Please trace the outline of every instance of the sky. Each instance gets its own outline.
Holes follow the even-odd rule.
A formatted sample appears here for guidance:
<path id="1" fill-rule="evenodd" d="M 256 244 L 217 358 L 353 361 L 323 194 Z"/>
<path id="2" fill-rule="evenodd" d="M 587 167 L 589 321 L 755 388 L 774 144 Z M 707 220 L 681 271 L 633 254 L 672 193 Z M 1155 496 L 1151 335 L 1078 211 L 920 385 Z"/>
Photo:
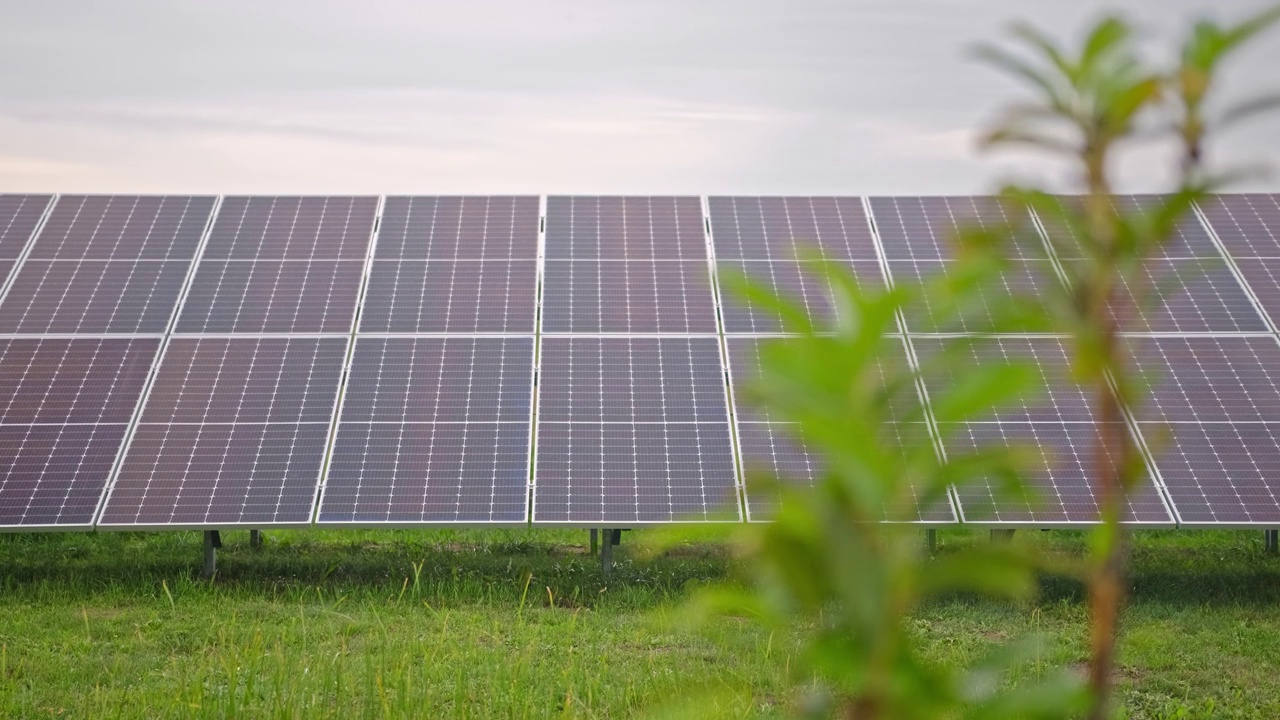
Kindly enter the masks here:
<path id="1" fill-rule="evenodd" d="M 1100 3 L 1089 0 L 786 0 L 587 0 L 427 2 L 300 0 L 205 2 L 70 0 L 5 4 L 0 42 L 0 191 L 252 193 L 930 194 L 984 192 L 1015 176 L 1067 191 L 1075 181 L 1067 167 L 1027 154 L 977 152 L 974 140 L 1003 107 L 1026 96 L 1026 89 L 971 56 L 976 42 L 1003 40 L 1012 21 L 1025 20 L 1066 41 L 1079 38 L 1088 22 L 1110 8 L 1134 20 L 1155 57 L 1209 7 L 1213 18 L 1238 19 L 1267 6 L 1261 2 L 1159 0 Z M 1280 119 L 1280 112 L 1235 128 L 1211 146 L 1211 159 L 1222 167 L 1271 165 L 1276 172 L 1252 175 L 1234 189 L 1280 191 Z M 1228 64 L 1222 100 L 1280 89 L 1279 28 Z M 1122 190 L 1159 191 L 1171 180 L 1166 148 L 1144 145 L 1127 151 L 1116 166 Z"/>

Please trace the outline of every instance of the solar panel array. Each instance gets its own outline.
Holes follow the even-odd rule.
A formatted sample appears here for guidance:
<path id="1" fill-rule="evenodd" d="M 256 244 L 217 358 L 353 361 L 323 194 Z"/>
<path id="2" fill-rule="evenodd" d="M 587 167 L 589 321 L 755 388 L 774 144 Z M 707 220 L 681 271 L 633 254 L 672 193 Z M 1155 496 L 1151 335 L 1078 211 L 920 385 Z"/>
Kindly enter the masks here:
<path id="1" fill-rule="evenodd" d="M 549 197 L 457 197 L 0 196 L 0 528 L 215 528 L 321 524 L 338 526 L 511 525 L 627 526 L 682 521 L 767 520 L 777 507 L 773 491 L 744 486 L 740 478 L 760 470 L 805 486 L 826 471 L 785 422 L 752 409 L 741 392 L 758 367 L 758 346 L 788 336 L 771 312 L 738 298 L 739 280 L 786 292 L 812 324 L 833 320 L 832 287 L 811 259 L 843 267 L 874 286 L 947 276 L 956 267 L 950 238 L 961 225 L 1033 227 L 983 197 Z M 1203 204 L 1127 294 L 1134 300 L 1155 296 L 1126 326 L 1154 392 L 1123 424 L 1153 459 L 1150 476 L 1130 499 L 1125 518 L 1136 525 L 1280 525 L 1280 199 L 1273 195 L 1232 195 Z M 1063 340 L 1041 332 L 992 336 L 987 331 L 1013 303 L 1032 301 L 1069 281 L 1086 254 L 1075 237 L 1044 224 L 1050 242 L 1021 244 L 1002 279 L 967 308 L 912 306 L 901 317 L 899 368 L 920 364 L 924 391 L 897 434 L 929 433 L 941 454 L 1000 444 L 1031 445 L 1046 456 L 1026 501 L 998 494 L 995 480 L 957 488 L 944 506 L 904 509 L 915 522 L 1050 526 L 1097 522 L 1093 476 L 1102 428 L 1088 412 L 1092 399 L 1072 379 Z M 989 417 L 948 424 L 932 404 L 955 381 L 954 366 L 1005 360 L 1023 361 L 1040 372 L 1048 392 Z M 1140 209 L 1154 198 L 1122 195 L 1117 209 Z"/>

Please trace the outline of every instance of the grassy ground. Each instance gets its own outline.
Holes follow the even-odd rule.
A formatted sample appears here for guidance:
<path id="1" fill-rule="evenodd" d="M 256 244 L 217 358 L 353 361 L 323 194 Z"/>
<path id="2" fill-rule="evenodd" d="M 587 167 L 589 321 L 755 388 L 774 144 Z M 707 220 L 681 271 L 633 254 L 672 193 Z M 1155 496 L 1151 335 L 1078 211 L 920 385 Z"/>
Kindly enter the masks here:
<path id="1" fill-rule="evenodd" d="M 793 659 L 793 642 L 727 618 L 692 627 L 681 621 L 681 598 L 688 587 L 725 576 L 730 565 L 719 546 L 695 544 L 654 560 L 629 561 L 624 543 L 615 577 L 606 584 L 585 549 L 586 531 L 405 532 L 272 532 L 261 550 L 250 549 L 244 532 L 226 536 L 216 581 L 199 581 L 200 537 L 197 533 L 11 536 L 0 538 L 0 717 L 622 717 L 660 711 L 705 694 L 740 716 L 781 716 L 787 707 L 785 675 Z M 1280 559 L 1262 554 L 1261 533 L 1168 531 L 1141 533 L 1133 560 L 1134 592 L 1122 645 L 1120 691 L 1127 716 L 1137 718 L 1280 717 Z M 921 611 L 917 629 L 930 654 L 960 659 L 974 657 L 992 643 L 1036 630 L 1053 638 L 1051 649 L 1025 673 L 1083 660 L 1086 612 L 1077 584 L 1046 577 L 1042 599 L 1028 607 L 954 599 Z M 1083 536 L 1071 532 L 1021 532 L 1015 540 L 1067 555 L 1082 552 Z M 974 531 L 942 532 L 942 550 L 986 539 Z"/>

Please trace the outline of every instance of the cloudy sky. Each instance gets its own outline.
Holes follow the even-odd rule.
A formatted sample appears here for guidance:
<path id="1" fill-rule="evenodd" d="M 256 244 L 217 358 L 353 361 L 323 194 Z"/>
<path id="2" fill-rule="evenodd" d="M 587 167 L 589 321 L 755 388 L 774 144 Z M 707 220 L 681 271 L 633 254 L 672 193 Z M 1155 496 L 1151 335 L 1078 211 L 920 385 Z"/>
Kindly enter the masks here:
<path id="1" fill-rule="evenodd" d="M 966 55 L 976 41 L 997 39 L 1014 19 L 1026 19 L 1067 40 L 1105 7 L 1118 7 L 1139 23 L 1154 48 L 1211 5 L 1217 17 L 1239 18 L 1266 5 L 1258 2 L 1151 0 L 1122 2 L 986 0 L 648 0 L 628 2 L 593 0 L 425 2 L 298 0 L 175 3 L 170 0 L 79 1 L 6 3 L 0 38 L 0 189 L 8 191 L 560 193 L 937 193 L 982 191 L 1013 171 L 1062 187 L 1070 178 L 1061 168 L 1029 158 L 980 156 L 972 148 L 974 132 L 1021 88 Z M 1239 128 L 1212 148 L 1222 163 L 1267 162 L 1280 169 L 1279 114 Z M 1280 88 L 1280 31 L 1258 43 L 1230 66 L 1228 94 Z M 1128 189 L 1158 189 L 1166 178 L 1159 148 L 1139 148 L 1121 167 Z M 1280 173 L 1238 187 L 1280 191 Z"/>

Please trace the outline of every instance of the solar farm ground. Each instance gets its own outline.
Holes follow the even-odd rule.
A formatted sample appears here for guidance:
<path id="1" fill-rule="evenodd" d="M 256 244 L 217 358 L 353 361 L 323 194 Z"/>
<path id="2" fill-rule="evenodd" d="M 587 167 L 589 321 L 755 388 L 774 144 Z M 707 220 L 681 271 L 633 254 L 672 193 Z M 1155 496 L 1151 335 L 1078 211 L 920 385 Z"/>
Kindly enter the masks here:
<path id="1" fill-rule="evenodd" d="M 640 560 L 634 552 L 643 533 L 625 535 L 613 577 L 607 583 L 585 548 L 586 531 L 545 530 L 425 531 L 269 531 L 263 548 L 251 549 L 244 532 L 226 534 L 216 579 L 198 581 L 199 533 L 16 534 L 0 537 L 0 717 L 339 717 L 616 718 L 662 712 L 705 696 L 738 717 L 776 717 L 786 715 L 786 671 L 795 664 L 796 642 L 731 618 L 681 625 L 685 600 L 694 587 L 733 576 L 732 562 L 719 544 L 690 544 L 664 556 Z M 1119 698 L 1129 718 L 1280 717 L 1280 559 L 1262 552 L 1262 532 L 1153 531 L 1138 532 L 1118 670 Z M 994 644 L 1034 632 L 1049 640 L 1042 657 L 1020 670 L 1025 677 L 1085 661 L 1087 609 L 1080 584 L 1065 578 L 1045 575 L 1039 600 L 1020 606 L 955 597 L 924 608 L 913 621 L 924 652 L 936 659 L 973 662 Z M 1071 531 L 1021 532 L 1013 538 L 1051 557 L 1080 556 L 1086 536 Z M 987 539 L 985 530 L 941 530 L 940 553 Z"/>

